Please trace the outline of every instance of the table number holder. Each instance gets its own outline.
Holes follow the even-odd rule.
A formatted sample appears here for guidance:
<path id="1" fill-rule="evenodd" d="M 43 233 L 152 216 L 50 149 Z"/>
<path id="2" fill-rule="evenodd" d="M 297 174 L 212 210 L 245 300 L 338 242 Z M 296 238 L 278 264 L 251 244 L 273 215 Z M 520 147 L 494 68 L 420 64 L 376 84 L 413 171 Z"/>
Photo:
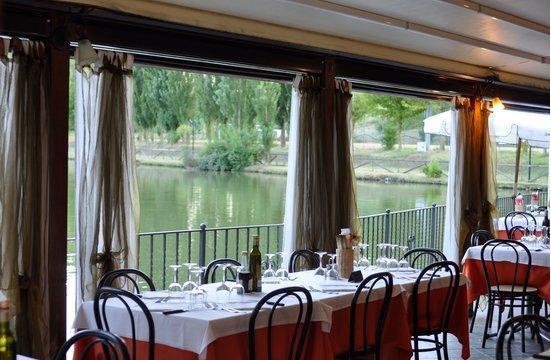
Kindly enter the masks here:
<path id="1" fill-rule="evenodd" d="M 354 264 L 355 252 L 353 247 L 358 241 L 359 237 L 350 233 L 350 229 L 341 229 L 341 233 L 337 237 L 337 246 L 336 253 L 338 273 L 340 278 L 348 279 L 354 270 Z"/>

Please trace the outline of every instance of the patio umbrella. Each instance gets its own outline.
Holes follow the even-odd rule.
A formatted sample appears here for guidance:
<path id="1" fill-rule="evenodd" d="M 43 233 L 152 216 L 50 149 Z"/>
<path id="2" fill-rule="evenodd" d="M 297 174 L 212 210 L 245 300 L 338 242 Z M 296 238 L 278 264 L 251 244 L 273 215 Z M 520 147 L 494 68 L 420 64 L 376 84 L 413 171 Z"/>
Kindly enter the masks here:
<path id="1" fill-rule="evenodd" d="M 548 149 L 550 140 L 551 122 L 550 116 L 545 114 L 508 110 L 501 110 L 493 113 L 491 119 L 494 130 L 495 140 L 498 144 L 512 144 L 517 146 L 516 152 L 515 167 L 514 195 L 517 191 L 520 155 L 520 148 L 522 141 L 526 141 L 530 146 L 535 147 Z M 432 134 L 450 136 L 450 125 L 452 117 L 451 110 L 444 112 L 428 117 L 424 121 L 424 130 L 425 134 Z"/>

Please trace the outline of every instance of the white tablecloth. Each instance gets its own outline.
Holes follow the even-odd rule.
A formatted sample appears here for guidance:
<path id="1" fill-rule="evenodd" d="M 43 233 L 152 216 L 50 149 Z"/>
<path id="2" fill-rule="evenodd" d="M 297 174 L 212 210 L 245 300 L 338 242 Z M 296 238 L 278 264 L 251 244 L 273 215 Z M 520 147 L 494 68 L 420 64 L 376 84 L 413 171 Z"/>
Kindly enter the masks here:
<path id="1" fill-rule="evenodd" d="M 182 304 L 165 303 L 157 304 L 151 299 L 143 299 L 151 311 L 154 322 L 157 343 L 197 353 L 200 358 L 205 358 L 208 345 L 219 338 L 248 331 L 250 312 L 237 314 L 219 310 L 196 310 L 178 314 L 163 315 L 162 311 L 182 308 Z M 321 322 L 323 332 L 329 332 L 331 328 L 332 313 L 350 306 L 355 285 L 344 281 L 326 281 L 320 276 L 315 276 L 312 271 L 291 274 L 298 279 L 281 284 L 263 284 L 263 294 L 245 294 L 241 303 L 218 304 L 238 309 L 251 310 L 266 293 L 275 289 L 287 286 L 299 286 L 312 287 L 317 290 L 329 285 L 350 287 L 351 291 L 337 294 L 317 291 L 310 291 L 314 302 L 312 317 L 312 322 Z M 109 320 L 110 331 L 124 337 L 132 337 L 127 311 L 117 299 L 110 299 L 106 308 L 106 313 Z M 296 323 L 298 307 L 296 299 L 287 297 L 284 307 L 279 308 L 274 318 L 274 325 Z M 92 300 L 82 304 L 79 308 L 73 325 L 74 329 L 96 328 Z M 413 272 L 407 273 L 395 273 L 393 296 L 403 295 L 405 302 L 411 292 L 416 276 Z M 138 340 L 147 341 L 148 335 L 145 314 L 137 308 L 133 308 Z M 218 302 L 215 289 L 218 284 L 205 285 L 208 291 L 207 302 Z M 380 281 L 372 293 L 373 301 L 380 299 L 385 295 Z M 432 290 L 447 285 L 445 274 L 433 280 Z M 267 312 L 260 312 L 256 328 L 267 327 Z M 421 292 L 426 291 L 427 281 L 422 281 L 420 288 Z M 460 284 L 465 284 L 466 278 L 462 275 Z"/>
<path id="2" fill-rule="evenodd" d="M 532 265 L 550 267 L 550 249 L 542 249 L 540 250 L 529 250 L 532 258 Z M 495 249 L 494 254 L 494 260 L 499 261 L 516 262 L 516 256 L 513 249 L 502 245 Z M 468 259 L 472 259 L 481 260 L 481 254 L 482 246 L 469 247 L 463 258 L 462 263 L 463 263 Z M 519 262 L 523 264 L 528 264 L 528 255 L 524 251 L 519 251 Z M 491 258 L 491 251 L 492 247 L 488 246 L 485 251 L 485 259 L 490 260 Z"/>
<path id="3" fill-rule="evenodd" d="M 521 216 L 516 216 L 512 218 L 512 226 L 509 226 L 510 229 L 513 226 L 518 226 L 527 227 L 527 223 L 527 222 L 525 218 Z M 505 217 L 500 217 L 498 221 L 498 230 L 502 231 L 506 231 L 505 222 Z M 536 229 L 540 231 L 543 221 L 544 217 L 542 216 L 535 216 L 536 222 Z M 528 225 L 534 225 L 532 220 L 530 219 L 529 218 L 529 223 Z"/>

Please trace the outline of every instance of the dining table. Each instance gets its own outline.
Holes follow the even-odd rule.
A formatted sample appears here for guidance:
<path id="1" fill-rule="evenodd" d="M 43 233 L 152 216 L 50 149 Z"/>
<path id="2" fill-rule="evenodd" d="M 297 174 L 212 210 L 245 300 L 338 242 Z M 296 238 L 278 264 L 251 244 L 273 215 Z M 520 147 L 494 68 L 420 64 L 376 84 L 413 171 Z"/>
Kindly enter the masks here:
<path id="1" fill-rule="evenodd" d="M 531 259 L 531 264 L 528 276 L 528 286 L 534 287 L 538 289 L 538 295 L 548 303 L 550 299 L 550 252 L 549 247 L 536 246 L 529 248 Z M 481 255 L 483 246 L 475 246 L 467 249 L 462 261 L 462 270 L 464 275 L 469 279 L 468 294 L 468 302 L 472 304 L 479 296 L 487 294 L 488 288 L 485 279 Z M 504 246 L 499 246 L 494 251 L 494 260 L 499 279 L 501 283 L 513 283 L 515 275 L 516 261 L 516 257 L 513 250 Z M 528 269 L 528 255 L 524 252 L 519 252 L 519 263 L 517 271 L 517 283 L 524 278 Z M 491 245 L 485 249 L 484 257 L 488 269 L 493 269 L 491 266 Z M 496 281 L 493 271 L 489 271 L 490 285 L 496 285 Z"/>
<path id="2" fill-rule="evenodd" d="M 202 285 L 206 292 L 206 296 L 197 307 L 190 310 L 177 299 L 171 300 L 166 291 L 144 292 L 140 296 L 153 317 L 155 332 L 155 358 L 200 359 L 248 359 L 248 340 L 249 318 L 258 301 L 270 291 L 287 286 L 300 286 L 309 290 L 313 300 L 311 324 L 304 346 L 303 359 L 329 360 L 349 349 L 350 304 L 358 284 L 342 280 L 329 280 L 311 271 L 290 273 L 290 279 L 275 282 L 263 283 L 262 292 L 224 297 L 222 292 L 217 292 L 218 283 Z M 398 269 L 391 271 L 393 278 L 392 296 L 382 336 L 381 359 L 410 359 L 412 355 L 411 338 L 413 319 L 412 291 L 419 272 L 413 269 Z M 287 358 L 290 340 L 299 309 L 298 300 L 288 296 L 275 311 L 272 335 L 274 358 Z M 456 337 L 462 346 L 462 358 L 467 359 L 470 355 L 468 325 L 467 278 L 460 273 L 460 284 L 451 314 L 448 331 Z M 130 344 L 132 336 L 128 311 L 118 299 L 109 299 L 105 306 L 110 331 L 122 337 Z M 430 296 L 434 298 L 433 304 L 441 304 L 446 295 L 449 274 L 442 273 L 437 277 L 433 278 L 429 288 L 428 279 L 422 278 L 419 285 L 419 297 Z M 379 282 L 373 288 L 367 308 L 368 340 L 374 340 L 377 318 L 383 304 L 384 288 Z M 268 340 L 267 324 L 270 304 L 259 312 L 255 329 L 257 359 L 265 359 Z M 136 305 L 131 310 L 136 322 L 137 353 L 139 358 L 146 359 L 148 332 L 145 314 Z M 92 301 L 86 301 L 79 306 L 73 326 L 76 329 L 96 328 Z M 362 342 L 362 331 L 363 321 L 357 321 L 356 343 L 359 347 Z M 432 322 L 443 314 L 437 305 L 430 308 Z M 364 276 L 384 270 L 371 267 L 362 271 Z M 363 303 L 357 308 L 360 314 L 364 314 L 365 309 Z M 185 309 L 185 311 L 166 315 L 167 311 Z M 426 314 L 426 309 L 419 306 L 420 317 Z M 77 345 L 75 353 L 80 352 Z"/>
<path id="3" fill-rule="evenodd" d="M 535 231 L 537 236 L 541 236 L 541 227 L 543 223 L 544 218 L 543 214 L 539 213 L 535 213 L 534 216 L 536 223 L 534 223 L 531 219 L 527 222 L 523 216 L 517 216 L 513 217 L 510 221 L 509 228 L 516 226 L 520 226 L 524 227 L 533 226 L 535 227 Z M 505 224 L 505 217 L 499 217 L 497 223 L 497 238 L 504 239 L 508 238 L 507 232 Z"/>

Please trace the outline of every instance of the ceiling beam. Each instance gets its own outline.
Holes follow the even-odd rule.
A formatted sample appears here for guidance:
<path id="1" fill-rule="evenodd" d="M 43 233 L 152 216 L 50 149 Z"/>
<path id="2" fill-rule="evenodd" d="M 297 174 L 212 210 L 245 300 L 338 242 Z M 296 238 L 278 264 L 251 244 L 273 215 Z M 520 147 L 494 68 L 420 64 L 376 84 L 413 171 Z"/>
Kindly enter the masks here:
<path id="1" fill-rule="evenodd" d="M 437 0 L 439 1 L 467 9 L 475 12 L 484 14 L 496 19 L 498 19 L 527 29 L 549 35 L 551 29 L 547 26 L 518 16 L 490 7 L 483 5 L 471 0 Z"/>
<path id="2" fill-rule="evenodd" d="M 320 0 L 286 0 L 286 1 L 303 5 L 333 13 L 380 24 L 405 30 L 419 33 L 430 36 L 458 42 L 468 45 L 509 55 L 537 62 L 549 64 L 549 56 L 544 56 L 513 48 L 492 42 L 459 34 L 421 24 L 383 15 L 365 10 L 343 5 L 337 4 L 330 1 Z"/>

